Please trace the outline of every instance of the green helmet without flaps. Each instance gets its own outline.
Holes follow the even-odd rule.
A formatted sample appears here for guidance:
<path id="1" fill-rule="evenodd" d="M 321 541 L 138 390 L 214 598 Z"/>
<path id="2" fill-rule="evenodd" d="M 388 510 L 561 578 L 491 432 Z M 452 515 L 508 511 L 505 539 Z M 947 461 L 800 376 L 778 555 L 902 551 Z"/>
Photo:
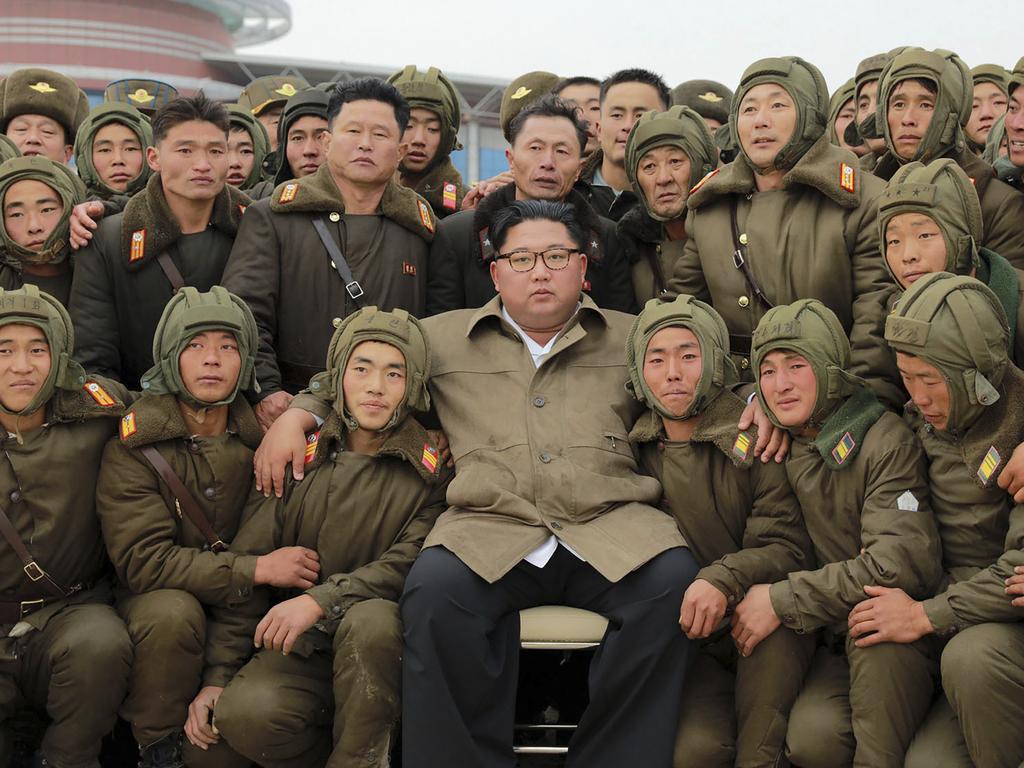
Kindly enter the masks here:
<path id="1" fill-rule="evenodd" d="M 689 107 L 703 117 L 716 120 L 723 125 L 727 123 L 733 99 L 733 92 L 722 84 L 711 80 L 690 80 L 679 84 L 672 91 L 672 105 Z"/>
<path id="2" fill-rule="evenodd" d="M 0 411 L 9 415 L 29 415 L 36 411 L 50 400 L 57 389 L 79 391 L 87 383 L 84 369 L 71 358 L 74 347 L 74 332 L 70 316 L 61 303 L 51 295 L 40 291 L 35 285 L 27 284 L 18 290 L 0 290 L 0 327 L 11 324 L 30 325 L 42 330 L 49 346 L 51 361 L 50 371 L 42 387 L 29 404 L 23 410 L 16 412 L 10 410 L 0 402 Z"/>
<path id="3" fill-rule="evenodd" d="M 29 180 L 39 181 L 54 190 L 61 199 L 63 211 L 59 222 L 38 251 L 30 250 L 14 242 L 8 234 L 5 226 L 0 226 L 0 238 L 3 242 L 7 262 L 19 270 L 23 264 L 59 264 L 69 257 L 69 243 L 70 219 L 74 206 L 85 199 L 84 185 L 66 166 L 51 161 L 41 156 L 13 158 L 0 165 L 0 205 L 4 204 L 7 193 L 11 186 L 20 181 Z"/>
<path id="4" fill-rule="evenodd" d="M 461 123 L 460 94 L 450 80 L 436 67 L 431 67 L 425 72 L 420 71 L 413 65 L 408 65 L 388 78 L 387 82 L 392 83 L 412 108 L 422 108 L 435 112 L 441 120 L 442 132 L 440 147 L 436 156 L 432 161 L 431 167 L 436 166 L 461 146 L 458 141 L 458 133 Z"/>
<path id="5" fill-rule="evenodd" d="M 854 78 L 854 98 L 859 100 L 862 88 L 869 83 L 878 81 L 887 63 L 895 54 L 903 49 L 902 47 L 888 52 L 873 55 L 861 61 L 858 65 Z M 862 123 L 858 124 L 857 120 L 851 121 L 844 132 L 844 140 L 851 146 L 862 144 L 865 138 L 881 138 L 875 128 L 875 114 L 873 113 L 866 117 Z"/>
<path id="6" fill-rule="evenodd" d="M 302 76 L 264 76 L 253 80 L 240 92 L 238 103 L 256 117 L 268 109 L 283 106 L 286 101 L 298 92 L 310 88 L 309 83 Z"/>
<path id="7" fill-rule="evenodd" d="M 146 149 L 154 144 L 151 123 L 139 111 L 124 103 L 117 101 L 102 104 L 92 109 L 80 127 L 74 145 L 74 156 L 77 169 L 82 180 L 90 190 L 98 190 L 107 195 L 120 194 L 132 195 L 144 187 L 151 173 L 146 157 Z M 122 191 L 115 190 L 102 181 L 93 162 L 93 144 L 100 129 L 112 123 L 124 125 L 134 133 L 140 142 L 142 155 L 142 168 L 138 175 L 130 181 L 126 190 Z"/>
<path id="8" fill-rule="evenodd" d="M 311 391 L 332 401 L 335 411 L 341 415 L 350 430 L 359 429 L 358 423 L 345 407 L 342 381 L 351 352 L 363 341 L 376 341 L 391 345 L 401 351 L 405 359 L 406 371 L 406 390 L 403 399 L 388 422 L 380 431 L 386 431 L 397 425 L 411 411 L 427 411 L 431 405 L 427 385 L 430 373 L 430 347 L 425 331 L 417 319 L 404 310 L 396 309 L 389 312 L 370 306 L 361 309 L 346 318 L 335 330 L 328 349 L 325 371 L 313 377 L 310 384 Z"/>
<path id="9" fill-rule="evenodd" d="M 781 428 L 794 429 L 782 425 L 766 402 L 760 389 L 761 365 L 767 355 L 776 350 L 788 350 L 800 354 L 810 363 L 817 382 L 817 394 L 809 423 L 821 424 L 843 400 L 866 385 L 860 378 L 848 372 L 851 356 L 850 343 L 836 315 L 817 299 L 803 299 L 791 304 L 773 307 L 763 316 L 753 334 L 751 359 L 754 373 L 759 385 L 758 395 L 763 409 L 773 424 Z"/>
<path id="10" fill-rule="evenodd" d="M 196 288 L 188 286 L 179 290 L 165 306 L 153 338 L 153 353 L 154 365 L 142 376 L 141 384 L 143 391 L 154 394 L 173 394 L 181 400 L 199 408 L 214 407 L 231 403 L 240 391 L 258 393 L 260 389 L 255 374 L 255 358 L 259 343 L 257 327 L 252 314 L 246 303 L 220 286 L 214 286 L 209 292 L 201 293 Z M 219 402 L 198 401 L 188 390 L 180 374 L 180 356 L 190 341 L 201 332 L 226 331 L 234 334 L 239 350 L 241 365 L 237 382 L 230 396 Z"/>
<path id="11" fill-rule="evenodd" d="M 263 163 L 270 151 L 269 136 L 264 126 L 249 111 L 239 104 L 227 104 L 231 129 L 242 129 L 248 132 L 252 140 L 254 156 L 254 164 L 249 174 L 239 187 L 243 189 L 248 189 L 260 181 L 263 175 Z"/>
<path id="12" fill-rule="evenodd" d="M 510 142 L 510 126 L 512 121 L 524 108 L 537 101 L 552 91 L 560 81 L 559 77 L 553 73 L 544 71 L 533 71 L 520 76 L 511 82 L 503 93 L 500 109 L 500 116 L 499 123 L 505 139 Z"/>
<path id="13" fill-rule="evenodd" d="M 626 343 L 626 357 L 630 380 L 626 386 L 640 402 L 669 419 L 685 419 L 701 412 L 728 386 L 738 380 L 736 369 L 729 355 L 729 335 L 724 321 L 711 306 L 688 295 L 683 294 L 670 301 L 659 298 L 650 299 L 634 322 Z M 689 329 L 697 338 L 701 350 L 702 370 L 692 402 L 682 415 L 676 415 L 667 410 L 649 388 L 643 376 L 644 361 L 651 338 L 665 327 L 680 327 Z"/>
<path id="14" fill-rule="evenodd" d="M 749 66 L 743 74 L 732 103 L 729 119 L 730 142 L 747 159 L 739 138 L 737 124 L 740 106 L 747 93 L 758 85 L 774 83 L 783 87 L 794 101 L 797 119 L 793 134 L 773 159 L 773 167 L 778 170 L 789 170 L 825 132 L 829 106 L 829 95 L 824 78 L 818 68 L 797 56 L 762 59 Z"/>
<path id="15" fill-rule="evenodd" d="M 637 166 L 647 152 L 658 147 L 673 146 L 685 152 L 691 163 L 689 187 L 691 187 L 717 166 L 718 153 L 712 137 L 703 119 L 696 111 L 684 106 L 675 106 L 664 112 L 650 111 L 642 115 L 634 125 L 627 140 L 625 160 L 627 175 L 635 193 L 642 202 L 648 215 L 659 221 L 668 220 L 655 214 L 638 181 Z"/>
<path id="16" fill-rule="evenodd" d="M 830 101 L 827 132 L 831 143 L 839 147 L 840 138 L 836 132 L 835 123 L 844 105 L 855 98 L 855 81 L 850 79 L 836 90 L 833 94 Z M 861 142 L 858 141 L 850 146 L 855 146 Z"/>
<path id="17" fill-rule="evenodd" d="M 896 279 L 886 259 L 886 229 L 893 217 L 905 213 L 918 213 L 931 217 L 940 228 L 946 246 L 947 258 L 944 270 L 955 274 L 967 274 L 976 268 L 979 262 L 978 248 L 983 236 L 982 211 L 975 187 L 962 169 L 952 159 L 943 158 L 926 165 L 916 162 L 902 166 L 889 182 L 878 202 L 878 224 L 880 248 L 886 268 L 892 277 Z"/>
<path id="18" fill-rule="evenodd" d="M 108 84 L 103 95 L 105 103 L 119 102 L 129 105 L 145 115 L 151 116 L 162 107 L 180 96 L 176 88 L 167 83 L 151 79 L 130 78 L 114 81 Z"/>
<path id="19" fill-rule="evenodd" d="M 879 128 L 889 148 L 895 146 L 888 122 L 888 104 L 898 85 L 906 80 L 921 79 L 931 82 L 936 88 L 935 105 L 930 122 L 913 157 L 905 159 L 893 154 L 901 162 L 921 161 L 926 162 L 953 149 L 959 152 L 966 147 L 965 129 L 971 115 L 973 98 L 973 85 L 969 70 L 961 59 L 953 52 L 941 49 L 933 51 L 910 47 L 905 49 L 890 60 L 882 74 L 879 88 L 875 120 L 876 133 Z"/>
<path id="20" fill-rule="evenodd" d="M 967 430 L 987 407 L 999 400 L 998 389 L 1009 361 L 1008 347 L 1009 329 L 1005 313 L 996 295 L 986 286 L 974 278 L 942 272 L 928 275 L 916 281 L 897 303 L 893 313 L 886 319 L 885 338 L 892 350 L 918 357 L 936 367 L 945 379 L 949 392 L 950 411 L 946 431 Z"/>

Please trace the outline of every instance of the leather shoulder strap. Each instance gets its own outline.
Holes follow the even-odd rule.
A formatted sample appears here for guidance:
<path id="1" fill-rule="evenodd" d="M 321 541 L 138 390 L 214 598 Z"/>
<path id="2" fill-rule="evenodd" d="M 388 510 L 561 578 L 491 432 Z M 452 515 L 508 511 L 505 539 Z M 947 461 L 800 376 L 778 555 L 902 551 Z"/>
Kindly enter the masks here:
<path id="1" fill-rule="evenodd" d="M 172 468 L 156 448 L 150 445 L 142 447 L 139 450 L 168 486 L 176 499 L 179 509 L 205 537 L 212 551 L 217 552 L 225 551 L 228 547 L 219 537 L 201 508 L 187 488 L 178 477 Z"/>
<path id="2" fill-rule="evenodd" d="M 23 570 L 31 581 L 38 583 L 57 598 L 65 598 L 77 590 L 72 589 L 66 589 L 53 580 L 35 560 L 16 531 L 4 509 L 0 506 L 0 533 L 15 553 L 23 565 Z"/>
<path id="3" fill-rule="evenodd" d="M 171 284 L 174 292 L 176 293 L 187 284 L 183 277 L 167 251 L 162 251 L 156 258 L 160 267 Z"/>
<path id="4" fill-rule="evenodd" d="M 364 305 L 359 299 L 364 295 L 364 291 L 354 276 L 341 250 L 335 241 L 330 235 L 322 218 L 313 218 L 312 223 L 331 260 L 332 264 L 344 282 L 346 291 L 358 309 Z"/>
<path id="5" fill-rule="evenodd" d="M 747 253 L 743 239 L 739 231 L 738 220 L 738 206 L 736 195 L 730 195 L 730 219 L 734 248 L 733 259 L 735 267 L 740 270 L 752 293 L 758 299 L 770 310 L 775 305 L 769 300 L 755 280 L 752 270 L 746 257 Z"/>

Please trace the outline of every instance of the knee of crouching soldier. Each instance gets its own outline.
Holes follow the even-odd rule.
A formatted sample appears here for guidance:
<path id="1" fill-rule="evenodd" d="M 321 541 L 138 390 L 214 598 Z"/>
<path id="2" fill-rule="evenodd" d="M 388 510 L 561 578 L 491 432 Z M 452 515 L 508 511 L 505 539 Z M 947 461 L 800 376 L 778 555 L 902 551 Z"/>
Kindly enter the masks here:
<path id="1" fill-rule="evenodd" d="M 185 650 L 201 654 L 205 635 L 206 619 L 204 609 L 196 597 L 184 590 L 162 589 L 134 597 L 126 617 L 130 635 L 135 645 Z"/>
<path id="2" fill-rule="evenodd" d="M 735 750 L 732 744 L 724 742 L 715 731 L 709 728 L 684 728 L 678 732 L 674 751 L 673 768 L 730 768 L 735 763 Z"/>
<path id="3" fill-rule="evenodd" d="M 74 623 L 69 624 L 59 641 L 52 649 L 55 666 L 64 666 L 75 683 L 88 687 L 94 686 L 113 690 L 121 680 L 126 680 L 133 658 L 133 647 L 124 623 L 110 607 L 103 605 L 97 605 L 87 612 L 81 610 Z"/>
<path id="4" fill-rule="evenodd" d="M 786 740 L 786 754 L 790 763 L 801 768 L 833 768 L 849 763 L 853 756 L 842 744 L 830 709 L 818 707 L 807 707 L 799 709 L 795 706 L 789 721 Z"/>
<path id="5" fill-rule="evenodd" d="M 941 676 L 943 687 L 950 695 L 964 695 L 975 689 L 984 694 L 985 687 L 983 682 L 999 670 L 998 650 L 988 641 L 983 630 L 984 624 L 964 630 L 955 636 L 948 642 L 941 655 Z"/>
<path id="6" fill-rule="evenodd" d="M 357 603 L 350 607 L 340 622 L 334 637 L 335 651 L 344 648 L 357 652 L 362 656 L 368 655 L 393 657 L 396 662 L 401 654 L 402 636 L 398 605 L 392 601 L 380 599 L 372 599 Z"/>

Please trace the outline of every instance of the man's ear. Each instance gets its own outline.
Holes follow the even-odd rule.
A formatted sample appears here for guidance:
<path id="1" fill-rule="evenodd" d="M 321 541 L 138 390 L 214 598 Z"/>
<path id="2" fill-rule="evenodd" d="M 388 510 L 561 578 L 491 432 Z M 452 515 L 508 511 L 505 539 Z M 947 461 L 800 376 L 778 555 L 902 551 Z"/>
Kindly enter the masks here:
<path id="1" fill-rule="evenodd" d="M 160 172 L 160 167 L 159 150 L 154 146 L 149 146 L 146 151 L 146 159 L 150 169 L 154 172 Z"/>
<path id="2" fill-rule="evenodd" d="M 496 259 L 491 259 L 489 266 L 489 270 L 492 281 L 496 292 L 500 293 L 500 286 L 499 288 L 497 261 Z"/>
<path id="3" fill-rule="evenodd" d="M 64 150 L 64 154 L 65 156 L 64 160 L 64 164 L 67 164 L 70 160 L 73 154 L 74 149 L 72 145 L 65 145 Z"/>

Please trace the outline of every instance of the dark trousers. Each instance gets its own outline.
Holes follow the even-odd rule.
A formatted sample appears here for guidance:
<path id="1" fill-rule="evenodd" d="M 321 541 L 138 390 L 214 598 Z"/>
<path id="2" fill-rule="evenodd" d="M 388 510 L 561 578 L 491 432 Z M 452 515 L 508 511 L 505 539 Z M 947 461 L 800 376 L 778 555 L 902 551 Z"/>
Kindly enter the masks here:
<path id="1" fill-rule="evenodd" d="M 400 605 L 404 629 L 403 682 L 403 768 L 501 768 L 515 766 L 512 744 L 519 647 L 519 609 L 556 603 L 595 611 L 609 618 L 609 627 L 592 661 L 589 676 L 590 703 L 571 742 L 566 765 L 590 768 L 621 768 L 635 765 L 647 768 L 670 768 L 690 645 L 677 624 L 683 594 L 699 569 L 688 548 L 669 549 L 614 584 L 561 546 L 543 570 L 522 561 L 496 583 L 485 582 L 444 547 L 424 549 L 410 571 Z"/>

